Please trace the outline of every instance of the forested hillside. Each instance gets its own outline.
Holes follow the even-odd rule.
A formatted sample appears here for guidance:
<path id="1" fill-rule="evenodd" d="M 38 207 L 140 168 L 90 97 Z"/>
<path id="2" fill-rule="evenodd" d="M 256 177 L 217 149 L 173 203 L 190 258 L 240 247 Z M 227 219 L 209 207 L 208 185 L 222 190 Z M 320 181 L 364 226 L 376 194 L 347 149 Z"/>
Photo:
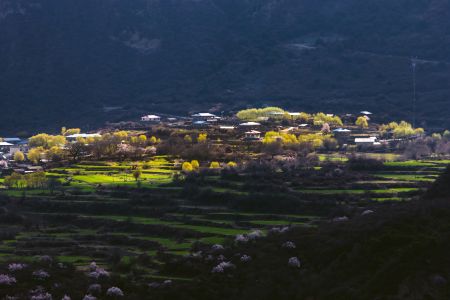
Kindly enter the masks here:
<path id="1" fill-rule="evenodd" d="M 419 59 L 417 78 L 419 121 L 425 125 L 444 127 L 449 125 L 450 39 L 450 4 L 444 0 L 280 0 L 131 0 L 0 0 L 0 76 L 1 132 L 31 131 L 60 125 L 83 124 L 88 128 L 103 122 L 135 117 L 145 111 L 177 113 L 214 107 L 220 111 L 246 106 L 276 103 L 301 110 L 326 110 L 337 112 L 367 109 L 383 115 L 407 118 L 411 115 L 412 81 L 409 58 L 416 55 Z"/>

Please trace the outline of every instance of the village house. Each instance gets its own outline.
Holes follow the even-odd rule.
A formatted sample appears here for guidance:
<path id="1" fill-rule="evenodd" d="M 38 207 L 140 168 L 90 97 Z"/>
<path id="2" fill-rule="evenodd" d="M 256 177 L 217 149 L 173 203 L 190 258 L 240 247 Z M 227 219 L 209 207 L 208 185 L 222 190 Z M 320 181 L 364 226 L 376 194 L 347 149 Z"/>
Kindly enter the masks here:
<path id="1" fill-rule="evenodd" d="M 66 135 L 66 139 L 70 142 L 75 142 L 78 140 L 76 139 L 82 138 L 86 139 L 87 138 L 100 138 L 101 136 L 101 135 L 97 133 L 93 134 L 79 133 L 80 134 L 75 134 L 67 136 Z"/>
<path id="2" fill-rule="evenodd" d="M 261 124 L 257 122 L 247 122 L 239 124 L 240 127 L 243 128 L 247 129 L 250 128 L 256 128 L 261 126 Z"/>
<path id="3" fill-rule="evenodd" d="M 156 115 L 144 115 L 146 116 L 142 116 L 141 119 L 142 122 L 148 122 L 157 123 L 161 122 L 161 117 Z"/>
<path id="4" fill-rule="evenodd" d="M 223 125 L 219 126 L 219 129 L 222 131 L 228 132 L 229 131 L 233 131 L 235 128 L 235 126 L 232 126 Z"/>
<path id="5" fill-rule="evenodd" d="M 293 118 L 296 117 L 298 117 L 302 114 L 299 112 L 291 112 L 287 113 Z"/>
<path id="6" fill-rule="evenodd" d="M 3 141 L 9 143 L 13 145 L 9 147 L 9 155 L 12 157 L 17 152 L 27 153 L 29 149 L 28 144 L 28 139 L 23 139 L 15 137 L 10 137 L 12 138 L 4 138 Z"/>
<path id="7" fill-rule="evenodd" d="M 216 114 L 208 113 L 195 113 L 197 114 L 193 114 L 192 117 L 194 122 L 197 121 L 208 121 L 217 120 L 221 118 L 215 115 Z"/>
<path id="8" fill-rule="evenodd" d="M 9 138 L 3 138 L 3 141 L 6 142 L 10 143 L 14 145 L 17 145 L 21 143 L 22 141 L 22 139 L 17 137 L 11 137 Z"/>
<path id="9" fill-rule="evenodd" d="M 257 141 L 261 139 L 261 132 L 254 130 L 249 131 L 245 132 L 244 139 L 244 140 L 249 141 Z"/>
<path id="10" fill-rule="evenodd" d="M 28 174 L 32 173 L 41 172 L 44 170 L 42 166 L 34 166 L 27 164 L 17 164 L 13 170 L 15 173 L 24 174 Z"/>
<path id="11" fill-rule="evenodd" d="M 193 121 L 192 123 L 193 127 L 197 127 L 201 128 L 208 127 L 210 125 L 207 121 L 201 120 L 196 120 L 198 121 Z"/>
<path id="12" fill-rule="evenodd" d="M 11 148 L 11 147 L 15 146 L 13 144 L 8 142 L 3 141 L 1 142 L 0 143 L 0 152 L 3 153 L 9 153 Z"/>
<path id="13" fill-rule="evenodd" d="M 350 138 L 351 130 L 343 128 L 337 128 L 332 131 L 333 134 L 336 139 L 340 144 L 344 144 L 348 143 Z"/>
<path id="14" fill-rule="evenodd" d="M 382 144 L 378 141 L 377 142 L 377 137 L 359 137 L 355 138 L 355 145 L 361 148 L 369 148 L 379 146 Z"/>
<path id="15" fill-rule="evenodd" d="M 361 111 L 360 114 L 367 116 L 372 115 L 372 113 L 368 111 Z"/>

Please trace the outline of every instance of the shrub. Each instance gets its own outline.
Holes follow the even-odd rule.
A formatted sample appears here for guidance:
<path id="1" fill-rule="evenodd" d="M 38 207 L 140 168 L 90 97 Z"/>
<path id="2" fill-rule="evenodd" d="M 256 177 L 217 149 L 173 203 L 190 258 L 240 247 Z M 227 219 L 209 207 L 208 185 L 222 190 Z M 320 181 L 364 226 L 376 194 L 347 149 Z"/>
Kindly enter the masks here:
<path id="1" fill-rule="evenodd" d="M 194 170 L 192 164 L 188 162 L 184 162 L 182 165 L 182 171 L 185 172 L 192 172 Z"/>
<path id="2" fill-rule="evenodd" d="M 0 274 L 0 285 L 11 285 L 16 283 L 16 278 L 8 275 L 6 274 Z"/>
<path id="3" fill-rule="evenodd" d="M 227 167 L 232 168 L 233 168 L 237 167 L 237 163 L 236 163 L 232 161 L 231 161 L 227 163 Z"/>
<path id="4" fill-rule="evenodd" d="M 124 294 L 122 290 L 120 288 L 116 287 L 112 287 L 107 290 L 107 295 L 113 297 L 120 297 L 124 296 Z"/>
<path id="5" fill-rule="evenodd" d="M 194 170 L 198 170 L 200 168 L 200 164 L 199 164 L 198 160 L 193 160 L 191 161 L 191 165 L 193 169 Z"/>
<path id="6" fill-rule="evenodd" d="M 291 257 L 290 259 L 289 257 L 288 264 L 291 267 L 297 268 L 300 268 L 301 264 L 299 259 L 296 257 Z"/>
<path id="7" fill-rule="evenodd" d="M 223 273 L 228 270 L 233 269 L 236 267 L 230 262 L 222 262 L 213 268 L 211 272 L 214 273 Z"/>
<path id="8" fill-rule="evenodd" d="M 211 161 L 210 168 L 212 169 L 216 169 L 220 168 L 220 166 L 219 162 L 217 162 L 213 161 L 212 163 Z"/>

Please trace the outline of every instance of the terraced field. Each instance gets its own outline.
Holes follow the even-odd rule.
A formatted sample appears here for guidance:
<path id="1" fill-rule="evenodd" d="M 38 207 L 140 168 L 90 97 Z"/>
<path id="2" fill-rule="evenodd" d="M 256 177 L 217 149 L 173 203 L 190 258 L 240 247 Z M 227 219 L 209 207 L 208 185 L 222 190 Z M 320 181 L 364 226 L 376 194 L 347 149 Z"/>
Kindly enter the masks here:
<path id="1" fill-rule="evenodd" d="M 137 257 L 148 257 L 151 261 L 143 267 L 142 278 L 171 278 L 177 280 L 189 280 L 189 278 L 179 278 L 174 274 L 161 271 L 171 258 L 195 252 L 198 245 L 222 244 L 233 240 L 236 235 L 258 230 L 265 232 L 273 227 L 286 226 L 314 226 L 328 214 L 297 210 L 293 213 L 265 213 L 263 209 L 250 211 L 234 203 L 229 204 L 229 199 L 241 199 L 247 200 L 255 195 L 245 180 L 231 180 L 215 175 L 203 177 L 200 187 L 193 192 L 173 181 L 174 175 L 179 169 L 178 163 L 165 157 L 157 157 L 147 162 L 97 162 L 81 163 L 65 168 L 57 168 L 46 171 L 48 176 L 55 178 L 63 185 L 53 192 L 40 190 L 5 190 L 1 193 L 10 196 L 4 202 L 14 203 L 20 201 L 21 214 L 27 219 L 1 228 L 0 260 L 30 260 L 37 255 L 52 255 L 64 262 L 69 262 L 81 267 L 93 260 L 108 266 L 113 260 L 121 266 Z M 328 199 L 338 204 L 345 197 L 360 206 L 376 202 L 405 201 L 420 194 L 438 176 L 449 162 L 428 160 L 424 161 L 386 161 L 382 170 L 362 171 L 360 177 L 347 181 L 312 181 L 306 186 L 299 186 L 285 180 L 280 184 L 284 187 L 280 193 L 306 203 L 313 203 L 319 199 Z M 313 172 L 321 174 L 329 161 L 345 166 L 347 160 L 339 156 L 332 158 L 322 157 Z M 137 165 L 144 169 L 139 184 L 130 173 Z M 201 202 L 196 202 L 195 196 L 206 193 Z"/>
<path id="2" fill-rule="evenodd" d="M 369 179 L 348 182 L 339 188 L 331 188 L 328 186 L 310 186 L 300 189 L 296 190 L 303 194 L 328 196 L 347 195 L 363 196 L 368 199 L 376 201 L 395 201 L 408 200 L 418 195 L 432 183 L 442 172 L 449 163 L 449 160 L 428 160 L 424 161 L 385 161 L 383 171 L 368 171 Z"/>

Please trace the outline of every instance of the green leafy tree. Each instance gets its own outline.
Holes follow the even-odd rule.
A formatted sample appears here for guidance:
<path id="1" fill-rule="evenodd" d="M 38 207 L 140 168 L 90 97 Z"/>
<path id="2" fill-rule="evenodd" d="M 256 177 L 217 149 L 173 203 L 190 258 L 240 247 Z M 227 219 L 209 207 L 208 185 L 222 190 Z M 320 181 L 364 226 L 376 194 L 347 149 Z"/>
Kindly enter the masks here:
<path id="1" fill-rule="evenodd" d="M 34 164 L 38 164 L 42 158 L 46 151 L 42 146 L 41 146 L 34 148 L 30 149 L 27 155 L 28 160 L 29 160 Z"/>
<path id="2" fill-rule="evenodd" d="M 314 125 L 318 126 L 322 126 L 323 124 L 327 123 L 331 126 L 343 126 L 342 120 L 341 120 L 339 116 L 329 115 L 322 113 L 324 112 L 319 112 L 313 116 L 313 119 Z"/>
<path id="3" fill-rule="evenodd" d="M 184 141 L 187 143 L 192 143 L 192 137 L 189 135 L 185 135 L 184 137 Z"/>
<path id="4" fill-rule="evenodd" d="M 29 146 L 32 147 L 42 147 L 45 149 L 49 149 L 54 146 L 61 146 L 66 144 L 66 140 L 65 136 L 61 135 L 54 135 L 56 136 L 45 134 L 46 133 L 43 133 L 33 136 L 29 139 Z"/>
<path id="5" fill-rule="evenodd" d="M 198 135 L 197 142 L 200 143 L 205 143 L 207 140 L 207 134 L 205 133 L 201 133 Z"/>
<path id="6" fill-rule="evenodd" d="M 14 161 L 17 162 L 21 162 L 25 160 L 25 156 L 24 155 L 21 151 L 18 151 L 14 153 Z"/>
<path id="7" fill-rule="evenodd" d="M 232 161 L 231 161 L 227 163 L 227 167 L 232 168 L 236 168 L 237 167 L 237 163 Z"/>
<path id="8" fill-rule="evenodd" d="M 143 146 L 146 145 L 147 141 L 147 136 L 143 135 L 139 135 L 138 138 L 138 140 L 139 144 Z"/>
<path id="9" fill-rule="evenodd" d="M 53 146 L 46 152 L 46 156 L 48 160 L 55 162 L 63 160 L 64 156 L 65 153 L 63 149 L 57 146 Z"/>
<path id="10" fill-rule="evenodd" d="M 66 127 L 62 127 L 61 131 L 61 135 L 66 136 L 74 135 L 75 134 L 79 134 L 81 132 L 80 128 L 72 128 L 66 129 Z"/>
<path id="11" fill-rule="evenodd" d="M 199 160 L 193 160 L 191 161 L 191 165 L 193 169 L 193 170 L 198 171 L 200 167 L 200 165 L 198 161 Z"/>
<path id="12" fill-rule="evenodd" d="M 182 165 L 182 171 L 188 173 L 188 172 L 192 172 L 193 171 L 193 167 L 191 163 L 187 162 L 184 162 Z"/>
<path id="13" fill-rule="evenodd" d="M 132 173 L 132 174 L 136 181 L 140 180 L 139 179 L 142 175 L 142 168 L 140 167 L 138 167 L 134 169 Z"/>
<path id="14" fill-rule="evenodd" d="M 278 107 L 268 107 L 260 109 L 255 108 L 247 109 L 239 111 L 236 115 L 239 119 L 249 121 L 256 121 L 261 119 L 262 118 L 282 118 L 284 117 L 286 112 L 282 109 Z"/>
<path id="15" fill-rule="evenodd" d="M 361 129 L 369 128 L 367 127 L 369 126 L 367 118 L 365 116 L 361 116 L 359 117 L 358 117 L 355 123 L 355 125 L 359 127 Z"/>
<path id="16" fill-rule="evenodd" d="M 216 169 L 220 168 L 220 166 L 219 162 L 213 161 L 212 163 L 211 161 L 210 168 L 211 169 Z"/>
<path id="17" fill-rule="evenodd" d="M 158 139 L 154 136 L 153 135 L 150 139 L 150 144 L 154 145 L 158 143 Z"/>

